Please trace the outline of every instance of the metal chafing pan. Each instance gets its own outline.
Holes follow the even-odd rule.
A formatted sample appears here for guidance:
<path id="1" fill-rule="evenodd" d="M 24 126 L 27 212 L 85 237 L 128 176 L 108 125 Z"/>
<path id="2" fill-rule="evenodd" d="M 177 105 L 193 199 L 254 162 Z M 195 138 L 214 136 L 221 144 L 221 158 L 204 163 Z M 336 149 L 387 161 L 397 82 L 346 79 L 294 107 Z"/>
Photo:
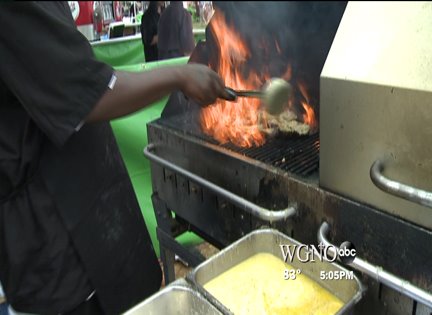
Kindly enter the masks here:
<path id="1" fill-rule="evenodd" d="M 229 309 L 220 302 L 203 287 L 206 283 L 215 278 L 224 272 L 252 256 L 258 253 L 269 253 L 283 260 L 280 244 L 287 245 L 302 245 L 302 244 L 274 229 L 263 229 L 253 231 L 232 244 L 221 251 L 195 268 L 192 272 L 187 275 L 186 280 L 191 283 L 194 287 L 224 314 L 232 314 Z M 344 304 L 337 314 L 347 314 L 352 308 L 363 296 L 365 290 L 358 278 L 354 274 L 353 279 L 320 280 L 320 271 L 331 272 L 350 272 L 336 263 L 331 263 L 325 260 L 321 261 L 317 259 L 313 262 L 303 263 L 295 257 L 293 261 L 288 263 L 293 267 L 300 269 L 302 274 L 307 276 L 340 299 Z"/>
<path id="2" fill-rule="evenodd" d="M 190 314 L 195 315 L 207 314 L 212 315 L 220 315 L 221 313 L 200 294 L 196 291 L 192 289 L 190 285 L 183 279 L 179 279 L 131 309 L 123 315 L 161 315 L 159 314 L 169 315 L 173 314 L 178 315 Z"/>

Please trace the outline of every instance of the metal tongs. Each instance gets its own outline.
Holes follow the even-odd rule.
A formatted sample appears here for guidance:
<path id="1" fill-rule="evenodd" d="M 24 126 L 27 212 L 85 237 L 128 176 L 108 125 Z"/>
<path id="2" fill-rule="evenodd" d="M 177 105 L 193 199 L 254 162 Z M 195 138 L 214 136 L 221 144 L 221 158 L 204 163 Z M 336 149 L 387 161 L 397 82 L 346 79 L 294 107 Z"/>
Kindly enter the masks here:
<path id="1" fill-rule="evenodd" d="M 263 100 L 264 107 L 266 111 L 270 114 L 276 115 L 282 112 L 290 97 L 291 93 L 291 85 L 286 81 L 282 79 L 278 78 L 273 78 L 267 82 L 264 86 L 262 90 L 235 90 L 229 87 L 225 87 L 225 91 L 227 92 L 228 96 L 224 97 L 225 100 L 232 101 L 236 101 L 238 97 L 259 98 Z"/>
<path id="2" fill-rule="evenodd" d="M 229 101 L 234 101 L 239 97 L 262 98 L 264 94 L 262 91 L 256 90 L 235 90 L 231 88 L 227 87 L 225 87 L 225 91 L 226 91 L 228 95 L 225 99 Z"/>

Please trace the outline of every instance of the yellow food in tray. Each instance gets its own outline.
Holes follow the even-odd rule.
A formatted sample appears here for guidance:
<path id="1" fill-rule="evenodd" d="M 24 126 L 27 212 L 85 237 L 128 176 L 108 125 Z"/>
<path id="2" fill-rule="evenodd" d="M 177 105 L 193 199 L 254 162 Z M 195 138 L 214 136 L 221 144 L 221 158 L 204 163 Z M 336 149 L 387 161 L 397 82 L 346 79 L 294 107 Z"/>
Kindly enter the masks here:
<path id="1" fill-rule="evenodd" d="M 300 314 L 335 314 L 343 305 L 342 301 L 314 281 L 302 274 L 296 275 L 296 280 L 284 280 L 284 270 L 294 268 L 269 253 L 259 253 L 238 264 L 205 284 L 203 287 L 236 315 L 246 314 L 275 315 L 287 314 L 291 315 Z"/>

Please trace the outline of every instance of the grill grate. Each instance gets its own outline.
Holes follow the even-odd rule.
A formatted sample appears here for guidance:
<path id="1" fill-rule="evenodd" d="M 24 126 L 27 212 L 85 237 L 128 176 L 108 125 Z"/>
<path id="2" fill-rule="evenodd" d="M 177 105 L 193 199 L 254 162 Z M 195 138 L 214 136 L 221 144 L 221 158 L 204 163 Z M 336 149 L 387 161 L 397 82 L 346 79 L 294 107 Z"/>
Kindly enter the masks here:
<path id="1" fill-rule="evenodd" d="M 289 135 L 281 135 L 268 139 L 265 144 L 259 147 L 244 148 L 238 147 L 231 143 L 219 145 L 224 148 L 278 168 L 290 173 L 304 177 L 307 177 L 317 172 L 319 168 L 319 150 L 320 146 L 319 137 L 319 133 L 307 136 Z M 212 138 L 202 133 L 196 123 L 192 123 L 191 115 L 185 119 L 185 116 L 180 117 L 161 118 L 158 122 L 168 127 L 183 131 L 189 135 L 193 136 L 210 143 L 218 145 L 218 142 Z"/>
<path id="2" fill-rule="evenodd" d="M 318 171 L 319 163 L 319 149 L 320 145 L 319 138 L 319 133 L 308 136 L 287 136 L 269 139 L 265 144 L 259 147 L 245 148 L 240 148 L 230 143 L 222 145 L 222 147 L 246 156 L 276 167 L 288 172 L 306 177 Z"/>

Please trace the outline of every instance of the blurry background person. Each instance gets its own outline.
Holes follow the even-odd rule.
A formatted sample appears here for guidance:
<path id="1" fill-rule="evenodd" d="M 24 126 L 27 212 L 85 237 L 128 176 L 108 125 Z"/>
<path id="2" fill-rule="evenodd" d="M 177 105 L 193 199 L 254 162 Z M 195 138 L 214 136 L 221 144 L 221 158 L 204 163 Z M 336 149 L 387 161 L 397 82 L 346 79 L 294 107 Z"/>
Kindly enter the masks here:
<path id="1" fill-rule="evenodd" d="M 146 62 L 154 61 L 158 60 L 158 26 L 160 15 L 162 11 L 164 3 L 163 1 L 150 1 L 149 5 L 142 18 L 140 28 L 142 37 L 142 41 L 144 48 L 145 58 Z"/>
<path id="2" fill-rule="evenodd" d="M 160 60 L 165 59 L 188 56 L 191 54 L 195 46 L 191 14 L 183 7 L 183 2 L 179 1 L 172 1 L 170 4 L 162 14 L 159 21 L 158 38 L 158 51 Z"/>

